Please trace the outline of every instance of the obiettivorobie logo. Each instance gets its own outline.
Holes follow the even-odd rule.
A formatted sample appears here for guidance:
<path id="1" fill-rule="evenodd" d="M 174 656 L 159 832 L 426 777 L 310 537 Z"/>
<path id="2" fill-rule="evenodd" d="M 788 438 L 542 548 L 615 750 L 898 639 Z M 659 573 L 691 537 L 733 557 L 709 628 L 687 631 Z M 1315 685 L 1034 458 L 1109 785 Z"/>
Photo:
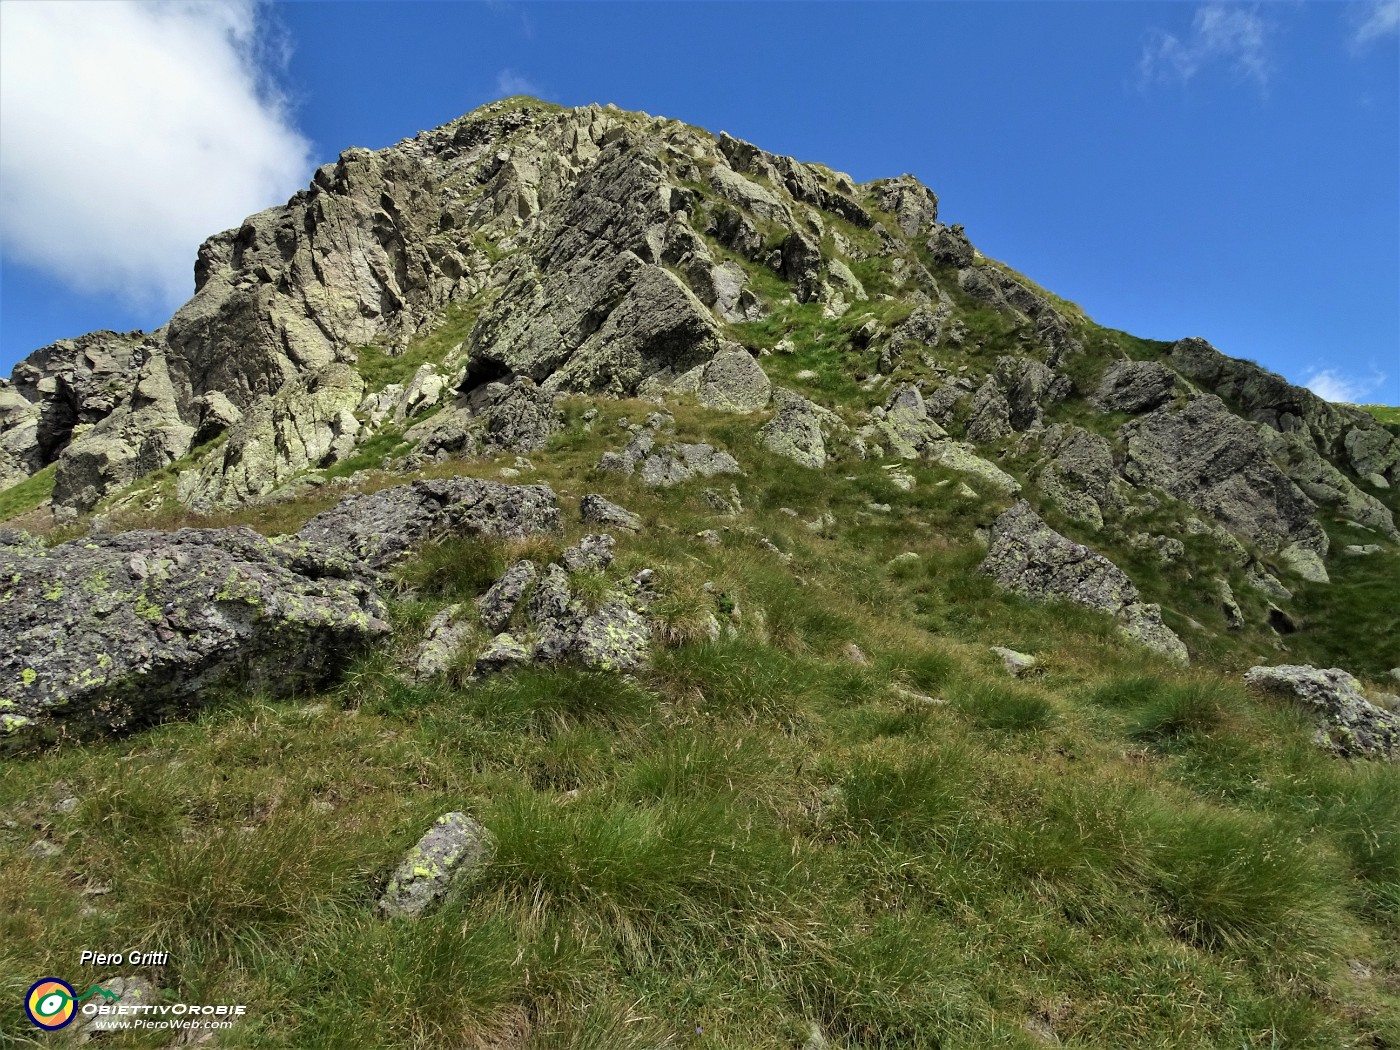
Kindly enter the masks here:
<path id="1" fill-rule="evenodd" d="M 96 985 L 92 986 L 80 996 L 68 982 L 52 977 L 47 977 L 38 981 L 30 988 L 25 1000 L 25 1007 L 28 1018 L 38 1027 L 45 1030 L 55 1030 L 63 1028 L 72 1022 L 77 1014 L 77 1005 L 97 994 L 107 1001 L 119 999 L 120 995 Z"/>

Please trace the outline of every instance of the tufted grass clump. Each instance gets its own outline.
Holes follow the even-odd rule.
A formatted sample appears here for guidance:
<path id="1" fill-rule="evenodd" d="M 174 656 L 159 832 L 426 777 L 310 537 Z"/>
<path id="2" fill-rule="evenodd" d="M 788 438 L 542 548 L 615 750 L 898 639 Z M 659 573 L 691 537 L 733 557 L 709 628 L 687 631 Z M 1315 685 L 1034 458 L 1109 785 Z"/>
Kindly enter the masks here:
<path id="1" fill-rule="evenodd" d="M 957 823 L 966 810 L 971 788 L 967 755 L 956 747 L 946 746 L 897 761 L 870 757 L 859 760 L 838 784 L 847 826 L 853 835 L 908 848 L 925 848 L 948 837 L 948 829 Z"/>
<path id="2" fill-rule="evenodd" d="M 616 728 L 633 725 L 649 716 L 657 698 L 635 680 L 615 673 L 577 668 L 546 669 L 534 667 L 522 667 L 498 674 L 468 688 L 461 694 L 471 709 L 494 724 L 531 729 L 535 732 L 547 732 L 579 726 L 600 726 Z"/>
<path id="3" fill-rule="evenodd" d="M 655 663 L 661 690 L 674 701 L 686 700 L 708 713 L 788 722 L 808 701 L 826 695 L 826 683 L 818 664 L 749 639 L 723 639 L 694 643 L 658 654 Z"/>
<path id="4" fill-rule="evenodd" d="M 495 537 L 477 536 L 449 536 L 424 546 L 399 570 L 398 577 L 401 587 L 426 595 L 454 600 L 475 597 L 491 586 L 508 567 L 504 543 Z"/>
<path id="5" fill-rule="evenodd" d="M 954 693 L 954 704 L 978 725 L 988 729 L 1014 731 L 1036 731 L 1046 728 L 1054 721 L 1056 714 L 1054 704 L 1038 692 L 1009 683 L 974 682 Z"/>
<path id="6" fill-rule="evenodd" d="M 1279 958 L 1280 965 L 1305 965 L 1316 952 L 1325 953 L 1336 926 L 1337 885 L 1330 868 L 1290 823 L 1196 806 L 1169 812 L 1147 813 L 1158 841 L 1150 859 L 1150 883 L 1168 904 L 1184 937 L 1205 947 L 1261 951 L 1288 948 Z"/>
<path id="7" fill-rule="evenodd" d="M 1202 680 L 1175 684 L 1162 684 L 1153 692 L 1131 727 L 1130 734 L 1141 739 L 1152 740 L 1209 733 L 1226 725 L 1238 701 L 1240 690 L 1223 687 L 1220 683 Z"/>

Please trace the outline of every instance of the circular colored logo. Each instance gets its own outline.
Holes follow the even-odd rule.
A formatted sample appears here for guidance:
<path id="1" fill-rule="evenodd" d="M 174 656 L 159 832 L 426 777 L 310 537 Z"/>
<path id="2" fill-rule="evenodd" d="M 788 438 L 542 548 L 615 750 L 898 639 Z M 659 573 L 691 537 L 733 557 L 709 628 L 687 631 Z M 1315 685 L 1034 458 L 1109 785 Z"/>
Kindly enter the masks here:
<path id="1" fill-rule="evenodd" d="M 68 983 L 59 979 L 49 977 L 36 982 L 30 989 L 26 998 L 26 1011 L 29 1018 L 36 1026 L 46 1030 L 56 1030 L 67 1026 L 74 1019 L 76 993 Z"/>

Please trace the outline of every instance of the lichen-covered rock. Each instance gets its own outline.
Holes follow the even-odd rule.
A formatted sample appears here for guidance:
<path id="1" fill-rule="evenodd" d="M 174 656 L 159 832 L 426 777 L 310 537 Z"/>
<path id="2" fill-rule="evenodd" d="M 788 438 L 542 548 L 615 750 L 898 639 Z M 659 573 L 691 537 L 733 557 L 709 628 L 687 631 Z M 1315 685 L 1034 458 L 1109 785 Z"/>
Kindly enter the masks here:
<path id="1" fill-rule="evenodd" d="M 1193 398 L 1180 410 L 1165 406 L 1125 424 L 1119 432 L 1125 447 L 1124 476 L 1136 486 L 1155 486 L 1198 509 L 1270 552 L 1296 543 L 1323 555 L 1327 549 L 1327 535 L 1313 517 L 1315 505 L 1274 463 L 1254 426 L 1231 414 L 1220 399 L 1210 395 Z"/>
<path id="2" fill-rule="evenodd" d="M 830 429 L 834 415 L 792 391 L 779 388 L 774 393 L 773 398 L 777 408 L 776 414 L 758 433 L 764 447 L 801 465 L 813 469 L 822 469 L 826 464 L 828 458 L 823 427 Z"/>
<path id="3" fill-rule="evenodd" d="M 929 231 L 937 223 L 938 207 L 938 197 L 912 175 L 905 174 L 891 179 L 880 180 L 874 184 L 877 201 L 881 209 L 894 213 L 899 230 L 907 237 L 913 238 Z"/>
<path id="4" fill-rule="evenodd" d="M 0 555 L 0 740 L 4 749 L 133 729 L 191 712 L 213 701 L 220 688 L 253 687 L 279 694 L 314 688 L 328 680 L 360 649 L 389 631 L 370 573 L 344 552 L 309 542 L 272 542 L 245 528 L 131 532 L 71 541 L 48 550 L 32 546 L 6 546 Z"/>
<path id="5" fill-rule="evenodd" d="M 354 495 L 308 521 L 298 533 L 299 538 L 346 550 L 375 569 L 385 567 L 422 543 L 452 533 L 480 534 L 512 538 L 557 531 L 560 516 L 554 492 L 546 485 L 517 486 L 461 477 L 446 479 L 426 479 L 364 495 Z"/>
<path id="6" fill-rule="evenodd" d="M 422 641 L 413 656 L 412 663 L 415 680 L 425 681 L 443 673 L 448 669 L 465 642 L 473 632 L 471 622 L 460 619 L 461 608 L 460 604 L 451 604 L 437 613 L 429 623 Z"/>
<path id="7" fill-rule="evenodd" d="M 1253 666 L 1244 676 L 1246 684 L 1282 693 L 1292 693 L 1312 710 L 1318 721 L 1317 743 L 1340 757 L 1372 757 L 1393 760 L 1400 759 L 1400 716 L 1376 706 L 1366 699 L 1360 684 L 1352 675 L 1339 668 L 1321 669 L 1304 665 Z"/>
<path id="8" fill-rule="evenodd" d="M 623 601 L 614 598 L 584 618 L 578 630 L 577 655 L 586 666 L 613 671 L 630 670 L 644 663 L 649 655 L 650 634 L 646 620 Z"/>
<path id="9" fill-rule="evenodd" d="M 580 518 L 583 523 L 599 525 L 633 531 L 641 530 L 642 522 L 640 517 L 597 494 L 587 494 L 580 500 Z"/>
<path id="10" fill-rule="evenodd" d="M 522 560 L 511 565 L 493 585 L 477 601 L 480 622 L 484 629 L 494 635 L 502 631 L 511 619 L 527 589 L 537 577 L 537 568 L 531 560 Z"/>
<path id="11" fill-rule="evenodd" d="M 1136 414 L 1146 412 L 1159 407 L 1172 399 L 1177 378 L 1176 373 L 1160 363 L 1122 360 L 1115 362 L 1107 369 L 1093 398 L 1094 403 L 1105 410 Z"/>
<path id="12" fill-rule="evenodd" d="M 229 431 L 225 445 L 194 471 L 187 471 L 180 479 L 177 492 L 182 502 L 196 507 L 245 502 L 271 492 L 300 471 L 345 459 L 352 453 L 361 428 L 353 412 L 362 400 L 363 382 L 350 366 L 333 362 L 319 371 L 289 382 L 276 396 L 256 400 Z M 80 450 L 75 443 L 66 460 L 76 463 Z"/>
<path id="13" fill-rule="evenodd" d="M 1055 371 L 1037 359 L 1022 355 L 1003 355 L 997 359 L 996 376 L 1008 407 L 1008 418 L 1011 427 L 1019 432 L 1042 427 L 1043 410 L 1065 399 L 1072 390 L 1072 383 L 1068 376 Z"/>
<path id="14" fill-rule="evenodd" d="M 404 433 L 404 439 L 415 444 L 417 454 L 427 459 L 444 459 L 453 455 L 472 455 L 477 451 L 478 442 L 473 430 L 471 413 L 464 407 L 449 406 L 408 428 Z"/>
<path id="15" fill-rule="evenodd" d="M 1108 443 L 1103 437 L 1072 425 L 1056 424 L 1044 432 L 1040 448 L 1047 458 L 1036 472 L 1035 482 L 1042 494 L 1064 514 L 1097 530 L 1103 527 L 1106 514 L 1118 514 L 1126 504 L 1121 480 Z"/>
<path id="16" fill-rule="evenodd" d="M 986 443 L 994 441 L 1012 432 L 1011 409 L 995 377 L 988 377 L 973 395 L 965 433 L 968 440 L 975 443 Z"/>
<path id="17" fill-rule="evenodd" d="M 576 544 L 566 549 L 561 556 L 561 561 L 569 572 L 575 572 L 606 569 L 613 561 L 616 540 L 612 536 L 605 534 L 593 534 L 584 537 Z"/>
<path id="18" fill-rule="evenodd" d="M 911 385 L 893 392 L 884 407 L 883 414 L 872 422 L 870 436 L 887 447 L 892 454 L 907 459 L 917 458 L 947 437 L 947 433 L 932 417 L 919 390 Z"/>
<path id="19" fill-rule="evenodd" d="M 487 390 L 487 404 L 481 413 L 483 442 L 487 447 L 525 453 L 542 449 L 551 435 L 562 429 L 563 416 L 554 406 L 555 395 L 522 377 L 510 384 L 492 384 Z"/>
<path id="20" fill-rule="evenodd" d="M 527 606 L 528 620 L 534 630 L 534 642 L 530 657 L 537 662 L 554 662 L 561 661 L 573 654 L 576 648 L 579 628 L 585 615 L 584 607 L 573 595 L 565 570 L 556 563 L 547 567 L 537 580 Z"/>
<path id="21" fill-rule="evenodd" d="M 704 443 L 675 443 L 664 447 L 646 457 L 641 466 L 642 481 L 649 486 L 669 487 L 697 477 L 710 477 L 722 474 L 738 474 L 743 473 L 732 456 Z"/>
<path id="22" fill-rule="evenodd" d="M 504 670 L 510 667 L 527 663 L 531 660 L 531 648 L 509 633 L 500 633 L 493 638 L 477 657 L 474 667 L 474 675 L 479 678 Z"/>
<path id="23" fill-rule="evenodd" d="M 1297 432 L 1282 433 L 1261 425 L 1259 432 L 1275 463 L 1309 498 L 1322 505 L 1332 507 L 1340 516 L 1369 528 L 1380 531 L 1393 540 L 1400 540 L 1400 535 L 1391 512 L 1380 500 L 1356 487 L 1343 473 L 1318 453 L 1312 441 L 1304 434 Z"/>
<path id="24" fill-rule="evenodd" d="M 1169 352 L 1169 362 L 1177 371 L 1240 408 L 1246 418 L 1284 433 L 1298 433 L 1309 439 L 1323 456 L 1336 457 L 1344 453 L 1356 474 L 1380 473 L 1393 482 L 1400 479 L 1400 440 L 1360 407 L 1330 403 L 1306 388 L 1299 387 L 1249 361 L 1227 357 L 1201 338 L 1187 338 L 1174 343 Z"/>
<path id="25" fill-rule="evenodd" d="M 975 257 L 973 248 L 966 236 L 963 226 L 959 225 L 947 226 L 939 225 L 927 241 L 927 247 L 935 264 L 941 267 L 960 269 L 972 266 Z"/>
<path id="26" fill-rule="evenodd" d="M 464 813 L 451 812 L 441 816 L 408 853 L 391 877 L 379 901 L 380 912 L 389 917 L 417 917 L 447 894 L 457 879 L 470 876 L 489 863 L 495 848 L 494 839 L 489 830 Z"/>
<path id="27" fill-rule="evenodd" d="M 1008 496 L 1018 494 L 1021 488 L 1020 481 L 978 454 L 974 447 L 966 443 L 953 441 L 934 442 L 928 449 L 925 458 L 949 469 L 971 475 L 997 494 Z"/>
<path id="28" fill-rule="evenodd" d="M 1218 588 L 1220 610 L 1225 619 L 1228 629 L 1233 630 L 1243 629 L 1246 623 L 1244 614 L 1236 599 L 1233 591 L 1228 581 L 1218 577 L 1213 581 Z"/>
<path id="29" fill-rule="evenodd" d="M 1188 662 L 1186 646 L 1162 621 L 1159 607 L 1141 602 L 1141 595 L 1126 574 L 1104 556 L 1053 531 L 1023 499 L 997 519 L 990 531 L 990 548 L 979 568 L 1005 589 L 1034 600 L 1063 600 L 1108 613 L 1118 621 L 1120 633 L 1180 663 Z"/>
<path id="30" fill-rule="evenodd" d="M 1026 677 L 1039 669 L 1039 662 L 1035 657 L 1001 646 L 992 646 L 990 651 L 1001 658 L 1002 664 L 1005 671 L 1014 677 Z"/>
<path id="31" fill-rule="evenodd" d="M 722 351 L 698 371 L 697 391 L 700 402 L 705 407 L 734 412 L 751 412 L 765 407 L 770 399 L 772 387 L 767 375 L 750 354 L 741 348 Z"/>

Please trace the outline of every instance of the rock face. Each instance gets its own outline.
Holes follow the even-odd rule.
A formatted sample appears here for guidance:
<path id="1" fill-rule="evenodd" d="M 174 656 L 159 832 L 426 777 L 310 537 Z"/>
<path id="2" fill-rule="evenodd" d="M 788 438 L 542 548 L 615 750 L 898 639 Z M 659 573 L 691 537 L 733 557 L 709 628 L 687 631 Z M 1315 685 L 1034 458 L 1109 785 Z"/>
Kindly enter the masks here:
<path id="1" fill-rule="evenodd" d="M 1106 410 L 1137 414 L 1157 408 L 1171 400 L 1176 386 L 1177 375 L 1159 362 L 1115 361 L 1105 373 L 1094 397 L 1095 403 Z"/>
<path id="2" fill-rule="evenodd" d="M 388 917 L 417 917 L 446 895 L 456 880 L 467 876 L 485 866 L 494 854 L 495 842 L 491 832 L 462 812 L 451 812 L 441 816 L 410 851 L 391 877 L 379 902 L 380 913 Z"/>
<path id="3" fill-rule="evenodd" d="M 1110 446 L 1104 438 L 1078 427 L 1058 423 L 1046 431 L 1041 442 L 1041 452 L 1048 457 L 1038 470 L 1035 481 L 1042 494 L 1064 514 L 1085 524 L 1097 531 L 1103 527 L 1106 513 L 1111 515 L 1121 511 L 1126 502 Z"/>
<path id="4" fill-rule="evenodd" d="M 0 572 L 6 582 L 0 598 L 0 675 L 6 683 L 0 701 L 5 749 L 139 728 L 204 706 L 219 689 L 247 686 L 282 694 L 321 685 L 357 651 L 389 630 L 366 568 L 340 551 L 310 542 L 271 542 L 245 528 L 182 530 L 170 533 L 142 531 L 69 542 L 48 550 L 36 545 L 0 547 Z"/>
<path id="5" fill-rule="evenodd" d="M 1281 693 L 1291 693 L 1312 711 L 1318 722 L 1317 743 L 1340 757 L 1369 757 L 1393 760 L 1400 759 L 1400 716 L 1377 707 L 1365 698 L 1359 682 L 1347 672 L 1338 668 L 1324 669 L 1301 665 L 1255 666 L 1244 675 L 1247 684 Z"/>
<path id="6" fill-rule="evenodd" d="M 742 472 L 733 457 L 704 443 L 677 443 L 665 446 L 645 458 L 641 469 L 642 479 L 646 485 L 668 487 L 699 477 L 711 477 L 721 474 L 738 474 Z"/>
<path id="7" fill-rule="evenodd" d="M 1125 449 L 1124 476 L 1134 484 L 1159 488 L 1214 518 L 1232 531 L 1270 552 L 1296 545 L 1319 554 L 1327 553 L 1327 535 L 1314 519 L 1315 504 L 1275 465 L 1257 431 L 1248 423 L 1231 414 L 1218 397 L 1194 397 L 1181 410 L 1165 407 L 1125 424 L 1120 432 Z"/>
<path id="8" fill-rule="evenodd" d="M 777 411 L 773 419 L 759 431 L 764 447 L 801 465 L 813 469 L 822 469 L 827 463 L 827 451 L 824 431 L 839 423 L 834 414 L 821 408 L 809 400 L 791 391 L 779 388 L 774 395 Z"/>
<path id="9" fill-rule="evenodd" d="M 1361 477 L 1376 472 L 1392 483 L 1400 481 L 1400 438 L 1386 430 L 1371 415 L 1356 407 L 1328 402 L 1306 388 L 1298 387 L 1251 362 L 1225 356 L 1201 338 L 1186 338 L 1172 345 L 1168 354 L 1172 368 L 1201 386 L 1240 406 L 1247 418 L 1281 432 L 1300 434 L 1312 443 L 1321 455 L 1347 464 Z"/>
<path id="10" fill-rule="evenodd" d="M 385 567 L 421 543 L 451 533 L 475 533 L 514 538 L 557 530 L 560 520 L 555 494 L 545 485 L 516 486 L 467 478 L 418 480 L 411 484 L 350 497 L 307 522 L 297 534 L 300 539 L 349 552 L 375 569 Z"/>
<path id="11" fill-rule="evenodd" d="M 1189 659 L 1185 645 L 1162 621 L 1158 606 L 1142 603 L 1139 592 L 1130 579 L 1107 558 L 1060 535 L 1045 524 L 1024 499 L 998 518 L 990 532 L 991 546 L 979 569 L 1007 590 L 1035 600 L 1064 600 L 1113 615 L 1123 635 L 1182 664 Z"/>

